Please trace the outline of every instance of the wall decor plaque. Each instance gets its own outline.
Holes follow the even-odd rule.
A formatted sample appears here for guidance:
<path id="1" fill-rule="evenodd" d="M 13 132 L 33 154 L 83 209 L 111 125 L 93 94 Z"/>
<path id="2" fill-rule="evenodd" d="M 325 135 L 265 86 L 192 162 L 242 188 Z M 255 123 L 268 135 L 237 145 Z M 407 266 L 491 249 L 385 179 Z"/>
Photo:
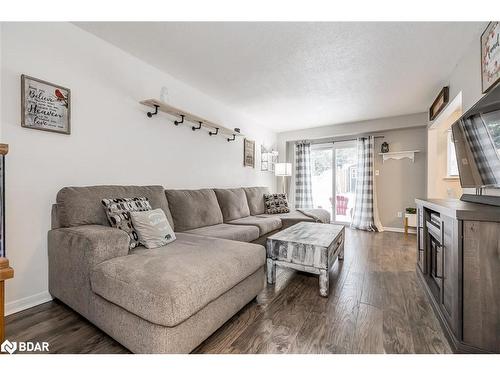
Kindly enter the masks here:
<path id="1" fill-rule="evenodd" d="M 496 21 L 497 22 L 490 22 L 481 36 L 481 69 L 482 91 L 484 94 L 497 83 L 500 81 L 500 22 Z"/>
<path id="2" fill-rule="evenodd" d="M 255 166 L 255 141 L 252 141 L 245 138 L 244 141 L 244 166 L 248 166 L 254 168 Z"/>
<path id="3" fill-rule="evenodd" d="M 432 104 L 429 110 L 429 120 L 432 121 L 438 116 L 445 107 L 449 101 L 449 87 L 447 86 L 442 89 Z"/>
<path id="4" fill-rule="evenodd" d="M 65 134 L 70 134 L 70 122 L 71 98 L 70 89 L 22 74 L 21 79 L 21 127 L 47 131 Z"/>

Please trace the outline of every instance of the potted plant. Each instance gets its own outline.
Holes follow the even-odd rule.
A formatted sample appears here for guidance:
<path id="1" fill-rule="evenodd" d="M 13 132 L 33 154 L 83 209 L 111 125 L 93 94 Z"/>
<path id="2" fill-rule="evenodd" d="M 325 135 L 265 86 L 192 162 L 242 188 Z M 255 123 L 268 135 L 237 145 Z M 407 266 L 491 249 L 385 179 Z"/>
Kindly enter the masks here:
<path id="1" fill-rule="evenodd" d="M 408 227 L 415 227 L 417 226 L 416 209 L 417 208 L 409 207 L 405 209 L 405 232 L 406 232 Z"/>

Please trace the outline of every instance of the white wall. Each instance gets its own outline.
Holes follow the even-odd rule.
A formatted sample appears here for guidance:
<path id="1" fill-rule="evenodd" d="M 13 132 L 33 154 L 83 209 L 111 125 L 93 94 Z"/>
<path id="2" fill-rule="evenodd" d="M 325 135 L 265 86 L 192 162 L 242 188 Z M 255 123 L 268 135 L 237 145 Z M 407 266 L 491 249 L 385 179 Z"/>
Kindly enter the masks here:
<path id="1" fill-rule="evenodd" d="M 433 122 L 432 127 L 428 128 L 428 137 L 427 149 L 428 153 L 427 170 L 427 197 L 444 199 L 451 198 L 459 198 L 462 194 L 462 189 L 458 178 L 451 178 L 447 175 L 448 151 L 448 131 L 453 124 L 462 114 L 462 99 L 459 93 L 455 100 L 440 114 L 439 119 Z"/>
<path id="2" fill-rule="evenodd" d="M 254 122 L 189 86 L 71 24 L 65 23 L 4 23 L 2 27 L 1 83 L 3 132 L 1 141 L 10 144 L 10 152 L 7 158 L 7 194 L 6 198 L 7 254 L 16 274 L 15 278 L 7 283 L 7 313 L 47 299 L 47 232 L 50 226 L 50 210 L 58 189 L 70 185 L 115 184 L 159 184 L 172 188 L 226 187 L 235 186 L 264 185 L 274 188 L 275 178 L 270 172 L 260 172 L 260 144 L 275 146 L 276 136 Z M 72 134 L 68 136 L 22 128 L 20 124 L 20 77 L 23 73 L 70 88 L 72 96 Z M 168 101 L 178 107 L 231 128 L 238 127 L 252 139 L 256 140 L 256 168 L 243 168 L 243 140 L 228 143 L 223 137 L 209 137 L 205 131 L 194 132 L 187 126 L 175 127 L 164 114 L 148 119 L 145 114 L 147 109 L 138 103 L 142 99 L 159 98 L 162 85 L 168 88 Z"/>
<path id="3" fill-rule="evenodd" d="M 464 113 L 474 105 L 483 95 L 481 85 L 480 38 L 482 32 L 480 30 L 469 45 L 465 53 L 454 68 L 449 78 L 450 96 L 450 101 L 454 98 L 461 92 L 462 94 L 462 109 Z M 487 24 L 486 22 L 483 28 L 486 28 Z"/>

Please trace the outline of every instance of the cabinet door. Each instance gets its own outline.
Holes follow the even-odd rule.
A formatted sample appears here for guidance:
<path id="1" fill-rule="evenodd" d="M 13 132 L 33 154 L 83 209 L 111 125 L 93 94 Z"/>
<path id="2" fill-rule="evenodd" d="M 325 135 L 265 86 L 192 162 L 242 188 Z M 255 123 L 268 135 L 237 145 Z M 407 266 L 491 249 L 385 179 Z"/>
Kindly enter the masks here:
<path id="1" fill-rule="evenodd" d="M 463 341 L 467 344 L 492 352 L 500 353 L 500 223 L 494 222 L 464 221 L 463 228 L 464 239 L 463 256 Z"/>
<path id="2" fill-rule="evenodd" d="M 423 273 L 427 273 L 426 272 L 425 245 L 424 228 L 423 224 L 424 222 L 423 216 L 424 214 L 422 206 L 417 206 L 417 263 L 420 269 Z"/>
<path id="3" fill-rule="evenodd" d="M 458 236 L 458 221 L 452 218 L 442 215 L 441 218 L 441 252 L 440 256 L 442 256 L 441 262 L 441 274 L 442 278 L 441 287 L 441 309 L 451 328 L 456 334 L 459 327 L 459 309 L 458 305 L 459 291 L 460 286 L 459 281 L 458 256 L 459 251 Z"/>

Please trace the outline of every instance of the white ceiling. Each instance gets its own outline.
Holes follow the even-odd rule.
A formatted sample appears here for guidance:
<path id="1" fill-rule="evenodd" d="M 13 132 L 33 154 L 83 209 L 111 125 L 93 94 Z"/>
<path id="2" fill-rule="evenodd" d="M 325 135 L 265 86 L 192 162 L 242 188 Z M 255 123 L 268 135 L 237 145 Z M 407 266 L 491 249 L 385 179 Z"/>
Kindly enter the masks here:
<path id="1" fill-rule="evenodd" d="M 420 112 L 426 110 L 466 49 L 484 27 L 484 23 L 363 23 L 359 22 L 351 23 L 254 23 L 94 22 L 77 23 L 77 25 L 226 104 L 251 116 L 276 132 Z"/>

